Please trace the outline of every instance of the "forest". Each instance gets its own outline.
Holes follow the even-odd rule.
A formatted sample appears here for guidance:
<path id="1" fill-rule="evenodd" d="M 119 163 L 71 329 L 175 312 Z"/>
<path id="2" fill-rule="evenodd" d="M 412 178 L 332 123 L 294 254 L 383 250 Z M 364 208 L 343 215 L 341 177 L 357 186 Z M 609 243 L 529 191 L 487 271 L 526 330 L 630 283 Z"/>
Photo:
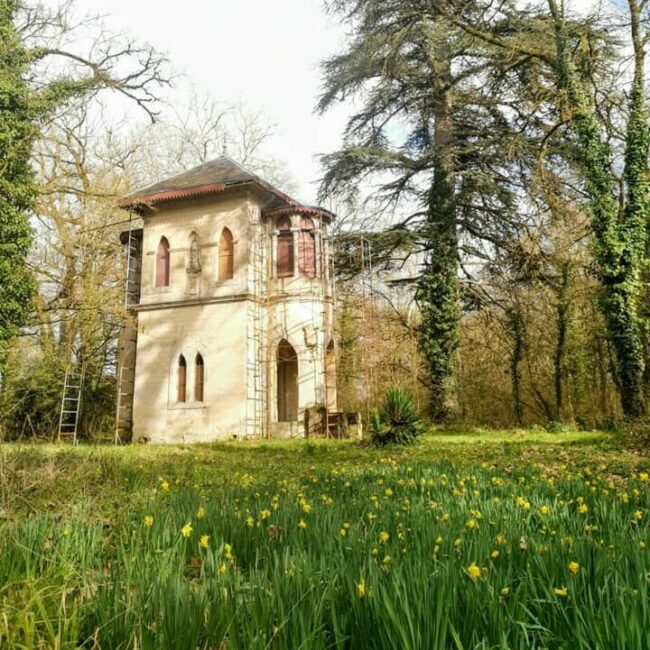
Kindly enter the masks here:
<path id="1" fill-rule="evenodd" d="M 481 0 L 330 0 L 326 8 L 349 34 L 339 53 L 321 62 L 322 92 L 313 109 L 322 115 L 349 100 L 354 105 L 338 148 L 321 155 L 320 203 L 337 214 L 334 257 L 337 287 L 338 390 L 343 409 L 368 415 L 391 385 L 409 389 L 430 421 L 491 427 L 614 428 L 645 419 L 650 402 L 649 193 L 646 55 L 649 10 L 645 1 L 573 7 L 553 0 L 529 3 Z M 274 128 L 262 110 L 192 89 L 183 105 L 168 106 L 164 94 L 177 83 L 172 60 L 135 36 L 108 32 L 100 18 L 82 18 L 72 2 L 54 8 L 15 0 L 0 2 L 0 438 L 54 438 L 65 371 L 82 360 L 86 375 L 80 431 L 93 441 L 112 436 L 115 414 L 117 340 L 124 317 L 125 250 L 118 237 L 129 215 L 115 206 L 118 199 L 136 188 L 220 155 L 226 145 L 232 158 L 287 192 L 292 192 L 291 169 L 266 148 Z M 104 108 L 115 99 L 136 110 L 129 121 Z"/>

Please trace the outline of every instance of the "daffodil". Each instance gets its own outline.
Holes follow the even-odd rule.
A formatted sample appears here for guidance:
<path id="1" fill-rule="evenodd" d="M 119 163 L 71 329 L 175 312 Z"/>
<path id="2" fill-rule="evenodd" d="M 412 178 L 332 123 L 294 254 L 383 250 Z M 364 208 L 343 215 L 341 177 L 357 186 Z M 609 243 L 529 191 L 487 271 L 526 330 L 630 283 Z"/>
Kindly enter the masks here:
<path id="1" fill-rule="evenodd" d="M 189 522 L 182 527 L 181 532 L 182 536 L 186 538 L 189 538 L 193 531 L 193 527 Z"/>
<path id="2" fill-rule="evenodd" d="M 492 560 L 496 560 L 500 556 L 500 552 L 497 550 L 493 550 L 490 557 L 491 557 Z"/>
<path id="3" fill-rule="evenodd" d="M 366 588 L 365 583 L 362 579 L 356 586 L 356 594 L 358 598 L 362 599 L 367 596 L 366 595 Z"/>
<path id="4" fill-rule="evenodd" d="M 580 567 L 579 563 L 573 561 L 568 564 L 568 569 L 571 573 L 575 575 L 576 574 L 580 571 Z"/>
<path id="5" fill-rule="evenodd" d="M 200 546 L 207 549 L 209 546 L 209 536 L 207 535 L 202 535 L 200 538 Z"/>
<path id="6" fill-rule="evenodd" d="M 553 591 L 555 596 L 562 597 L 567 597 L 568 593 L 568 589 L 565 587 L 555 587 Z"/>
<path id="7" fill-rule="evenodd" d="M 203 506 L 199 506 L 199 507 L 197 510 L 196 516 L 199 520 L 204 518 L 206 513 L 205 509 Z"/>
<path id="8" fill-rule="evenodd" d="M 390 537 L 389 533 L 385 531 L 381 531 L 379 534 L 379 541 L 382 543 L 386 543 L 389 539 Z"/>
<path id="9" fill-rule="evenodd" d="M 298 527 L 299 529 L 303 530 L 307 528 L 307 523 L 302 519 L 299 520 Z"/>
<path id="10" fill-rule="evenodd" d="M 475 562 L 472 562 L 466 569 L 468 575 L 472 581 L 476 581 L 481 575 L 481 569 L 477 566 Z"/>
<path id="11" fill-rule="evenodd" d="M 144 525 L 145 527 L 149 527 L 153 526 L 154 521 L 154 517 L 150 515 L 146 515 L 144 518 Z"/>

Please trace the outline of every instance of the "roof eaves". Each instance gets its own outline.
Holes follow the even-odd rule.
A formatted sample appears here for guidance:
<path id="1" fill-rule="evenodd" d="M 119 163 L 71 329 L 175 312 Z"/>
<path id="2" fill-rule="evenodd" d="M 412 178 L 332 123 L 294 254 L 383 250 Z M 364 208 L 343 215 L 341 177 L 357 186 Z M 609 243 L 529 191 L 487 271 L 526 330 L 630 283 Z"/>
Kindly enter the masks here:
<path id="1" fill-rule="evenodd" d="M 175 190 L 170 190 L 148 194 L 141 194 L 137 196 L 126 197 L 117 202 L 118 207 L 126 208 L 135 206 L 184 198 L 195 196 L 218 193 L 224 191 L 227 186 L 222 183 L 212 183 L 195 187 Z"/>
<path id="2" fill-rule="evenodd" d="M 296 205 L 293 206 L 274 208 L 264 211 L 264 216 L 279 216 L 287 214 L 300 214 L 313 216 L 316 215 L 326 215 L 331 221 L 335 215 L 328 210 L 316 206 Z"/>

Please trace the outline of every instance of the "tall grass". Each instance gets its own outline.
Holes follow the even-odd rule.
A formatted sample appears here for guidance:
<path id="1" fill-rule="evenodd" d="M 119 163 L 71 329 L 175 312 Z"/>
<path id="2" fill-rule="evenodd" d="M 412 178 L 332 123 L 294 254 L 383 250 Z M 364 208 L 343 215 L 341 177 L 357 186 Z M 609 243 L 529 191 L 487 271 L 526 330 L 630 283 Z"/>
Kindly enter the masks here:
<path id="1" fill-rule="evenodd" d="M 0 549 L 0 646 L 11 648 L 57 647 L 171 649 L 356 648 L 360 649 L 535 648 L 650 648 L 649 537 L 650 499 L 646 475 L 612 479 L 605 468 L 580 473 L 558 468 L 543 472 L 533 468 L 498 470 L 486 466 L 471 473 L 447 464 L 398 464 L 386 459 L 362 469 L 340 466 L 329 472 L 318 470 L 299 483 L 281 476 L 261 489 L 245 474 L 220 495 L 162 479 L 145 488 L 144 499 L 107 522 L 40 515 L 6 527 Z"/>

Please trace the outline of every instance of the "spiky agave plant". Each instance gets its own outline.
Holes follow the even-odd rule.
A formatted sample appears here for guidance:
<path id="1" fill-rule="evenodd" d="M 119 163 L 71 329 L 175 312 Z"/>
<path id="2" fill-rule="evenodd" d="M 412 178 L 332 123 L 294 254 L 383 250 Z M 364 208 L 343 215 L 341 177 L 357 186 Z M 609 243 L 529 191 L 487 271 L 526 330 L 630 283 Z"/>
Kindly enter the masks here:
<path id="1" fill-rule="evenodd" d="M 374 411 L 371 418 L 372 442 L 379 447 L 389 444 L 412 444 L 422 431 L 423 427 L 419 413 L 410 392 L 398 387 L 390 387 L 386 393 L 383 403 L 379 409 Z"/>

